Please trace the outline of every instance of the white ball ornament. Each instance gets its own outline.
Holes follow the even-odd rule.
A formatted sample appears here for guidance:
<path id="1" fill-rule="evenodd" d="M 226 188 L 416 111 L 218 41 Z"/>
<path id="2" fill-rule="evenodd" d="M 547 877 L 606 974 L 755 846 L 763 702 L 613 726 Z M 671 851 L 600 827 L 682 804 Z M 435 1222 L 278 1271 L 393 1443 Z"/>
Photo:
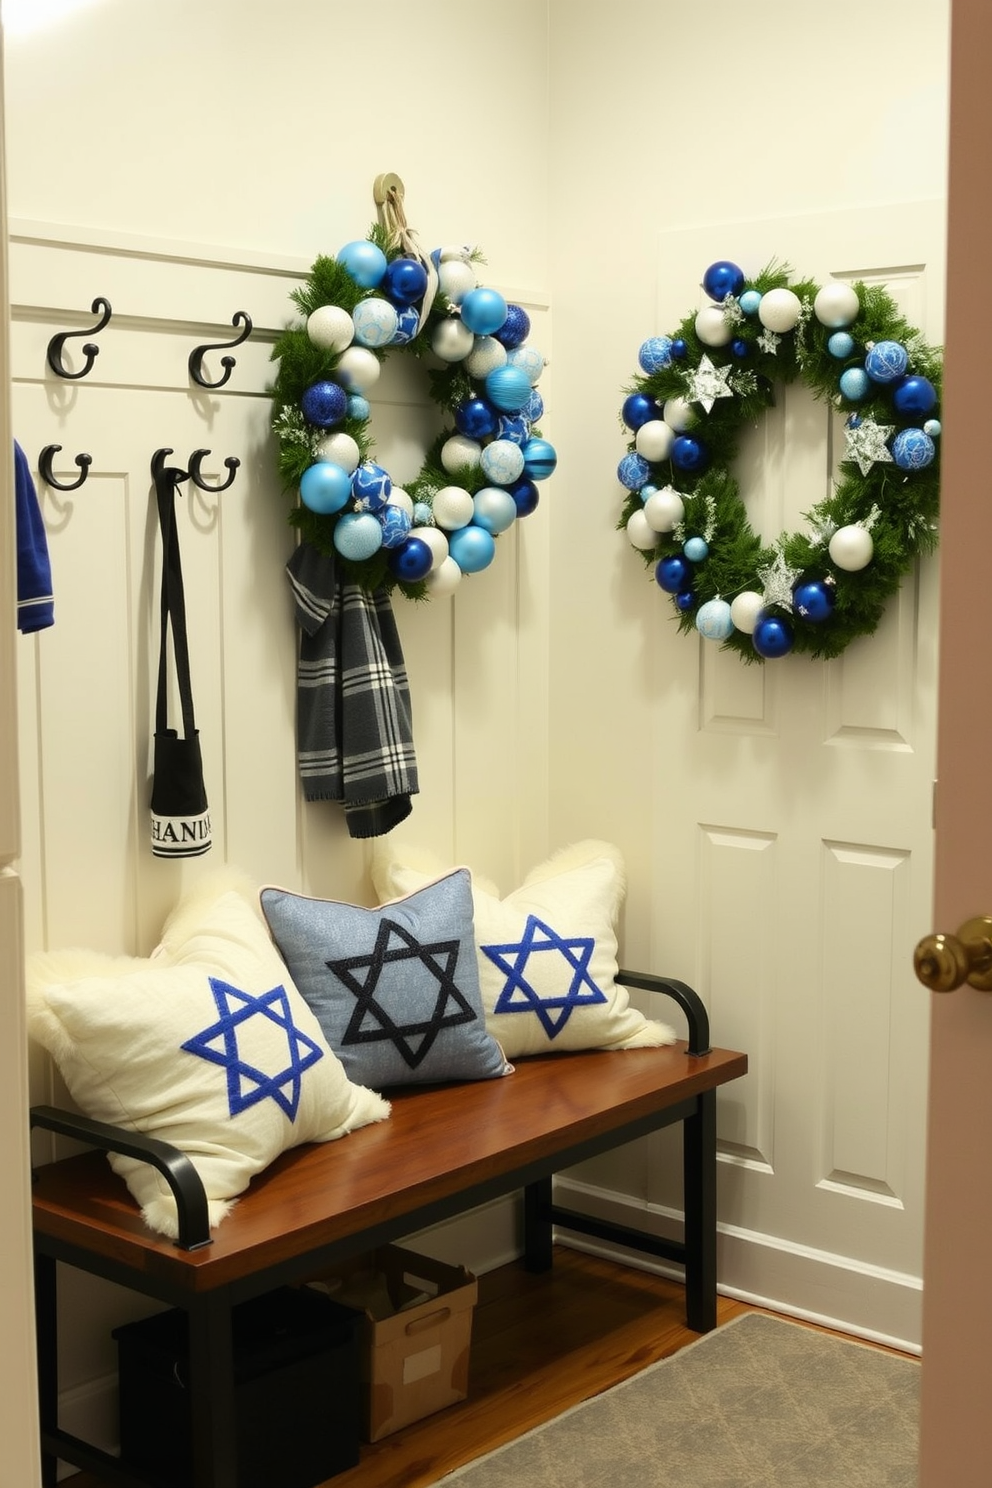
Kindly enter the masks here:
<path id="1" fill-rule="evenodd" d="M 718 596 L 700 606 L 695 619 L 696 628 L 705 639 L 717 641 L 724 641 L 731 635 L 734 628 L 730 604 Z"/>
<path id="2" fill-rule="evenodd" d="M 353 313 L 354 339 L 358 344 L 372 348 L 381 348 L 386 346 L 394 339 L 398 326 L 398 315 L 394 306 L 387 300 L 377 297 L 371 297 L 357 303 Z"/>
<path id="3" fill-rule="evenodd" d="M 791 290 L 784 288 L 774 288 L 763 294 L 758 307 L 758 317 L 764 327 L 775 333 L 784 334 L 792 330 L 798 322 L 801 311 L 801 303 L 798 296 Z"/>
<path id="4" fill-rule="evenodd" d="M 703 344 L 715 348 L 727 345 L 733 338 L 733 328 L 724 315 L 722 308 L 715 305 L 709 305 L 702 308 L 695 317 L 695 331 L 698 338 Z"/>
<path id="5" fill-rule="evenodd" d="M 315 450 L 317 460 L 339 465 L 350 474 L 357 468 L 361 458 L 359 446 L 351 436 L 341 432 L 332 432 L 320 441 Z"/>
<path id="6" fill-rule="evenodd" d="M 495 439 L 481 451 L 481 465 L 483 473 L 488 481 L 496 485 L 508 486 L 518 479 L 524 472 L 524 452 L 518 444 L 506 439 Z"/>
<path id="7" fill-rule="evenodd" d="M 745 591 L 735 597 L 730 606 L 730 616 L 733 626 L 739 631 L 748 635 L 753 634 L 758 616 L 765 604 L 763 595 L 753 591 Z"/>
<path id="8" fill-rule="evenodd" d="M 832 329 L 839 329 L 849 326 L 856 319 L 860 309 L 860 304 L 857 293 L 850 285 L 840 281 L 834 281 L 820 288 L 813 302 L 814 315 L 821 324 Z"/>
<path id="9" fill-rule="evenodd" d="M 648 522 L 654 532 L 669 532 L 684 518 L 684 503 L 678 492 L 672 486 L 666 486 L 650 495 L 644 505 L 643 511 Z"/>
<path id="10" fill-rule="evenodd" d="M 433 333 L 431 347 L 436 356 L 446 363 L 452 363 L 464 360 L 473 349 L 475 339 L 472 332 L 457 318 L 451 317 L 439 322 Z"/>
<path id="11" fill-rule="evenodd" d="M 408 516 L 413 517 L 414 504 L 412 499 L 406 491 L 393 485 L 388 499 L 387 504 L 399 507 L 406 512 Z"/>
<path id="12" fill-rule="evenodd" d="M 510 351 L 507 359 L 510 365 L 517 366 L 523 371 L 533 386 L 538 382 L 546 365 L 546 359 L 537 349 L 527 346 L 521 346 Z"/>
<path id="13" fill-rule="evenodd" d="M 449 554 L 442 560 L 438 566 L 430 571 L 426 578 L 426 588 L 433 597 L 441 597 L 452 594 L 457 588 L 462 578 L 462 572 L 458 565 Z"/>
<path id="14" fill-rule="evenodd" d="M 873 555 L 873 541 L 869 532 L 862 526 L 852 524 L 839 528 L 831 537 L 828 550 L 831 560 L 841 569 L 851 572 L 857 572 L 864 568 L 871 562 Z"/>
<path id="15" fill-rule="evenodd" d="M 478 442 L 463 434 L 454 434 L 441 446 L 440 456 L 441 464 L 449 474 L 455 475 L 478 468 L 482 453 L 482 447 Z"/>
<path id="16" fill-rule="evenodd" d="M 663 406 L 663 414 L 664 420 L 675 433 L 683 433 L 695 423 L 695 416 L 691 404 L 685 398 L 677 397 L 666 400 Z"/>
<path id="17" fill-rule="evenodd" d="M 635 436 L 635 450 L 645 459 L 652 463 L 663 461 L 669 457 L 676 433 L 669 424 L 663 420 L 652 419 L 641 425 Z"/>
<path id="18" fill-rule="evenodd" d="M 328 351 L 341 351 L 351 344 L 354 338 L 355 328 L 351 316 L 341 306 L 323 305 L 314 310 L 307 319 L 306 328 L 309 339 L 315 345 Z"/>
<path id="19" fill-rule="evenodd" d="M 416 538 L 425 543 L 430 549 L 433 556 L 432 571 L 438 567 L 448 556 L 448 541 L 445 535 L 439 528 L 432 526 L 414 526 L 409 533 L 409 538 Z"/>
<path id="20" fill-rule="evenodd" d="M 465 369 L 471 377 L 483 381 L 489 373 L 507 362 L 508 354 L 506 349 L 495 337 L 489 336 L 475 337 L 474 346 L 464 361 Z"/>
<path id="21" fill-rule="evenodd" d="M 626 525 L 626 534 L 633 547 L 638 550 L 648 552 L 653 550 L 657 541 L 657 533 L 651 526 L 643 509 L 633 511 Z"/>
<path id="22" fill-rule="evenodd" d="M 372 351 L 364 347 L 352 345 L 342 352 L 335 369 L 335 377 L 348 392 L 362 394 L 370 390 L 379 378 L 381 370 L 380 363 Z"/>
<path id="23" fill-rule="evenodd" d="M 441 528 L 452 531 L 466 525 L 471 521 L 474 511 L 472 496 L 466 489 L 455 486 L 446 486 L 436 492 L 433 498 L 433 513 L 435 521 Z"/>
<path id="24" fill-rule="evenodd" d="M 460 304 L 465 297 L 478 283 L 476 273 L 469 263 L 462 257 L 446 260 L 442 259 L 438 273 L 439 290 L 454 305 Z"/>

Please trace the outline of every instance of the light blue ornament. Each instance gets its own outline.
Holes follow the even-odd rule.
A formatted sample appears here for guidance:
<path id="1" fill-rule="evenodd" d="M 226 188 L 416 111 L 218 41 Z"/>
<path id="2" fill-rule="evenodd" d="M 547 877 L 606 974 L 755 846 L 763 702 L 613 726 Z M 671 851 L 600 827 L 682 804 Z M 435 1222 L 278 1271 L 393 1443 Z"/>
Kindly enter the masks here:
<path id="1" fill-rule="evenodd" d="M 472 519 L 473 523 L 495 535 L 509 528 L 518 515 L 516 502 L 508 490 L 498 487 L 484 487 L 473 496 L 474 515 Z"/>
<path id="2" fill-rule="evenodd" d="M 828 338 L 827 349 L 830 355 L 838 360 L 846 360 L 853 352 L 855 344 L 853 338 L 845 331 L 836 331 Z"/>
<path id="3" fill-rule="evenodd" d="M 398 310 L 397 325 L 391 344 L 398 345 L 407 344 L 415 338 L 420 328 L 420 312 L 411 305 Z"/>
<path id="4" fill-rule="evenodd" d="M 392 489 L 391 479 L 385 469 L 373 462 L 367 461 L 358 466 L 352 477 L 352 493 L 357 507 L 370 512 L 378 511 L 387 501 Z"/>
<path id="5" fill-rule="evenodd" d="M 414 503 L 413 515 L 413 526 L 434 526 L 433 512 L 430 504 L 422 501 L 418 501 Z"/>
<path id="6" fill-rule="evenodd" d="M 371 512 L 346 512 L 338 519 L 333 532 L 333 544 L 345 559 L 355 562 L 360 562 L 372 556 L 382 545 L 383 534 L 381 524 Z"/>
<path id="7" fill-rule="evenodd" d="M 891 449 L 894 462 L 901 470 L 912 471 L 923 469 L 931 463 L 935 455 L 935 446 L 933 441 L 923 429 L 911 427 L 901 430 L 892 441 Z"/>
<path id="8" fill-rule="evenodd" d="M 850 402 L 860 402 L 871 393 L 871 381 L 864 369 L 857 367 L 846 368 L 839 378 L 839 387 L 843 396 Z"/>
<path id="9" fill-rule="evenodd" d="M 865 358 L 865 370 L 874 382 L 884 384 L 894 381 L 905 373 L 908 362 L 908 354 L 902 344 L 891 340 L 883 340 L 876 343 L 868 349 Z"/>
<path id="10" fill-rule="evenodd" d="M 480 461 L 483 474 L 489 482 L 496 485 L 509 486 L 524 473 L 525 458 L 524 451 L 519 444 L 505 439 L 496 439 L 483 448 Z"/>
<path id="11" fill-rule="evenodd" d="M 548 441 L 538 438 L 530 438 L 523 447 L 524 472 L 531 481 L 547 479 L 555 470 L 557 463 L 557 454 L 553 445 Z M 643 476 L 633 490 L 643 483 Z"/>
<path id="12" fill-rule="evenodd" d="M 382 546 L 388 549 L 397 548 L 404 543 L 411 529 L 412 521 L 410 514 L 402 507 L 388 502 L 377 514 L 382 530 Z"/>
<path id="13" fill-rule="evenodd" d="M 650 482 L 641 487 L 638 493 L 643 503 L 646 503 L 650 496 L 656 494 L 659 488 Z"/>
<path id="14" fill-rule="evenodd" d="M 695 536 L 688 539 L 683 546 L 684 555 L 695 563 L 703 561 L 708 555 L 709 550 L 708 545 L 702 537 Z"/>
<path id="15" fill-rule="evenodd" d="M 629 490 L 636 491 L 646 482 L 650 474 L 650 467 L 647 461 L 637 453 L 632 452 L 623 457 L 617 468 L 619 482 Z"/>
<path id="16" fill-rule="evenodd" d="M 716 641 L 725 641 L 732 633 L 734 628 L 729 603 L 721 598 L 715 598 L 701 605 L 695 617 L 696 628 L 705 639 Z"/>
<path id="17" fill-rule="evenodd" d="M 507 364 L 511 366 L 520 368 L 526 375 L 532 386 L 538 382 L 546 364 L 544 356 L 537 350 L 528 345 L 513 349 L 508 353 Z"/>
<path id="18" fill-rule="evenodd" d="M 365 397 L 359 394 L 350 394 L 347 400 L 347 417 L 363 421 L 368 420 L 371 414 L 371 405 Z"/>
<path id="19" fill-rule="evenodd" d="M 942 429 L 940 421 L 936 419 L 927 419 L 923 425 L 923 431 L 929 436 L 934 439 L 940 436 Z"/>
<path id="20" fill-rule="evenodd" d="M 644 372 L 649 375 L 664 369 L 671 365 L 672 359 L 672 339 L 667 336 L 656 336 L 647 339 L 640 347 L 638 355 L 639 365 Z"/>
<path id="21" fill-rule="evenodd" d="M 449 534 L 449 555 L 463 572 L 469 574 L 480 572 L 492 562 L 495 555 L 495 540 L 491 533 L 473 522 Z"/>
<path id="22" fill-rule="evenodd" d="M 489 288 L 480 287 L 471 290 L 466 294 L 461 304 L 462 321 L 474 334 L 482 336 L 493 334 L 501 328 L 506 320 L 508 311 L 507 303 L 501 293 Z"/>
<path id="23" fill-rule="evenodd" d="M 493 404 L 502 411 L 515 413 L 520 411 L 529 399 L 531 392 L 531 381 L 523 370 L 505 363 L 491 370 L 485 378 L 486 395 Z"/>
<path id="24" fill-rule="evenodd" d="M 368 240 L 355 240 L 343 246 L 337 256 L 337 260 L 347 271 L 357 284 L 365 288 L 374 288 L 378 286 L 386 273 L 387 261 L 384 252 Z"/>
<path id="25" fill-rule="evenodd" d="M 761 295 L 759 291 L 752 289 L 743 292 L 740 296 L 738 301 L 740 308 L 746 316 L 751 316 L 757 314 L 761 299 Z"/>
<path id="26" fill-rule="evenodd" d="M 320 462 L 309 467 L 303 474 L 300 481 L 300 499 L 308 509 L 321 514 L 331 514 L 341 510 L 345 506 L 351 495 L 351 476 L 340 466 L 330 462 Z"/>
<path id="27" fill-rule="evenodd" d="M 381 348 L 391 343 L 394 339 L 398 324 L 398 315 L 394 306 L 387 300 L 375 297 L 371 297 L 357 303 L 352 313 L 355 330 L 354 339 L 360 345 L 370 348 Z"/>

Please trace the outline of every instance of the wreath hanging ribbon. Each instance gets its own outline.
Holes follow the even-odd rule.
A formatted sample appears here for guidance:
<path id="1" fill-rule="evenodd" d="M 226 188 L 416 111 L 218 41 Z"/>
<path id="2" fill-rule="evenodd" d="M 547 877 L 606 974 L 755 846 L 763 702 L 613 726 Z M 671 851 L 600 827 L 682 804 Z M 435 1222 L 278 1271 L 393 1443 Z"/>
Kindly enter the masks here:
<path id="1" fill-rule="evenodd" d="M 273 392 L 272 428 L 279 441 L 279 468 L 292 505 L 289 520 L 316 551 L 334 556 L 344 578 L 370 591 L 395 589 L 414 599 L 454 592 L 463 575 L 481 572 L 494 560 L 497 537 L 538 506 L 537 484 L 553 474 L 558 455 L 537 427 L 545 406 L 536 385 L 547 362 L 528 342 L 531 321 L 525 310 L 477 280 L 478 251 L 456 245 L 425 254 L 405 217 L 401 179 L 388 173 L 377 178 L 373 189 L 379 217 L 365 238 L 347 243 L 335 257 L 321 255 L 292 297 L 305 322 L 283 332 L 272 353 L 279 366 Z M 432 443 L 418 473 L 401 489 L 373 456 L 370 395 L 387 354 L 395 350 L 422 359 L 429 372 L 431 399 L 453 420 Z"/>
<path id="2" fill-rule="evenodd" d="M 626 391 L 620 418 L 632 437 L 617 472 L 627 495 L 619 524 L 672 600 L 682 632 L 696 631 L 751 662 L 777 658 L 794 651 L 829 659 L 876 629 L 888 601 L 918 557 L 935 549 L 939 498 L 941 357 L 901 315 L 885 289 L 861 283 L 790 281 L 788 268 L 772 265 L 750 281 L 736 264 L 722 260 L 708 266 L 701 281 L 710 303 L 687 317 L 672 335 L 650 337 L 639 349 L 640 376 Z M 776 385 L 798 380 L 845 415 L 845 452 L 833 492 L 804 515 L 808 528 L 765 543 L 751 528 L 731 468 L 742 431 L 773 405 Z"/>

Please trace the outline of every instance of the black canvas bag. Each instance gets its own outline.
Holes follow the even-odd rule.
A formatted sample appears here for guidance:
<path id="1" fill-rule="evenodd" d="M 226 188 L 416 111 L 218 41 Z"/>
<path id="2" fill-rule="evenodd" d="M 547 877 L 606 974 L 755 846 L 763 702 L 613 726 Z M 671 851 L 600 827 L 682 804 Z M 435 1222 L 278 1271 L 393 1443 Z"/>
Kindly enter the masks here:
<path id="1" fill-rule="evenodd" d="M 160 620 L 161 626 L 151 801 L 152 854 L 166 859 L 204 855 L 212 845 L 211 825 L 203 776 L 199 735 L 195 725 L 189 666 L 184 593 L 175 509 L 176 480 L 186 473 L 159 465 L 154 476 L 163 544 Z M 170 621 L 184 737 L 168 726 L 167 644 Z"/>

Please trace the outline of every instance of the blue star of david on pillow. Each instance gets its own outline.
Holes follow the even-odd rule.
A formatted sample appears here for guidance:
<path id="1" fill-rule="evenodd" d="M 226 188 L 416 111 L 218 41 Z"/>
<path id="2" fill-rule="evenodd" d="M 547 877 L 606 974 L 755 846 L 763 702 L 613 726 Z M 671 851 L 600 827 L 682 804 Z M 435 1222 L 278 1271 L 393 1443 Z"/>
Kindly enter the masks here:
<path id="1" fill-rule="evenodd" d="M 319 1045 L 295 1026 L 286 990 L 281 985 L 259 995 L 247 993 L 217 978 L 209 977 L 209 983 L 220 1017 L 217 1021 L 181 1045 L 181 1049 L 226 1069 L 229 1110 L 232 1118 L 266 1098 L 272 1098 L 291 1120 L 295 1122 L 300 1098 L 302 1073 L 324 1056 Z M 270 1074 L 242 1058 L 238 1045 L 238 1033 L 251 1019 L 262 1018 L 284 1034 L 287 1063 Z M 274 1036 L 274 1061 L 282 1060 L 281 1038 Z"/>
<path id="2" fill-rule="evenodd" d="M 551 927 L 532 914 L 528 918 L 521 941 L 499 945 L 483 945 L 480 950 L 508 977 L 494 1007 L 494 1013 L 535 1013 L 550 1040 L 563 1029 L 575 1007 L 606 1003 L 608 999 L 591 978 L 588 969 L 595 943 L 592 937 L 562 937 Z M 559 954 L 571 974 L 566 991 L 562 995 L 542 996 L 525 978 L 524 973 L 531 954 Z"/>
<path id="3" fill-rule="evenodd" d="M 390 1040 L 411 1070 L 421 1064 L 442 1031 L 473 1020 L 478 1016 L 452 979 L 460 950 L 458 938 L 423 944 L 400 924 L 383 916 L 379 923 L 375 944 L 370 953 L 326 962 L 328 967 L 356 997 L 356 1005 L 341 1042 L 346 1045 Z M 418 963 L 437 984 L 433 1009 L 428 1017 L 404 1022 L 393 1016 L 386 1000 L 394 1004 L 404 991 L 402 979 L 390 975 L 387 968 Z"/>

